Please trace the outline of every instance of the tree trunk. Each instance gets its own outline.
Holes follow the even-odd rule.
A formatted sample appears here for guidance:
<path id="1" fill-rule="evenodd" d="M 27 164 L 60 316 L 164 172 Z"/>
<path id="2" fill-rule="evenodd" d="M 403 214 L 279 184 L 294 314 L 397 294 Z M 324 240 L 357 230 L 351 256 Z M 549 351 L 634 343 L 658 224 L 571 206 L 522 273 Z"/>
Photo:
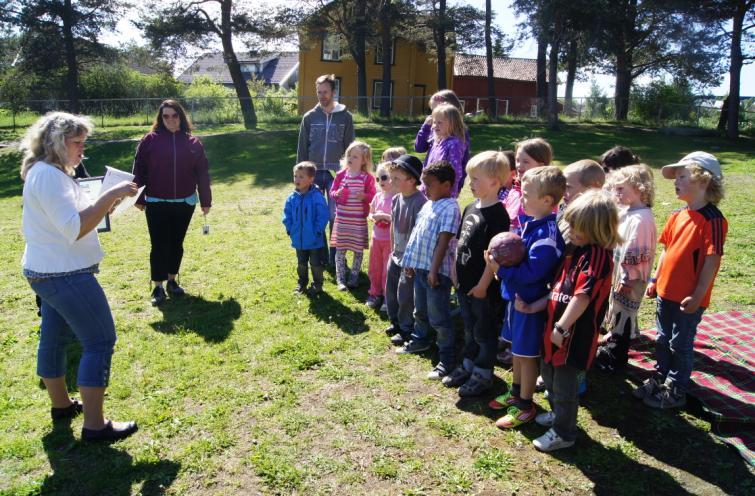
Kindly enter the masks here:
<path id="1" fill-rule="evenodd" d="M 628 116 L 629 98 L 632 82 L 631 67 L 631 63 L 627 61 L 627 57 L 618 57 L 616 65 L 616 76 L 614 100 L 615 110 L 615 119 L 618 121 L 626 121 Z"/>
<path id="2" fill-rule="evenodd" d="M 560 47 L 560 40 L 556 36 L 551 43 L 550 56 L 549 54 L 548 83 L 548 130 L 557 130 L 559 125 L 558 116 L 558 102 L 557 98 L 558 78 L 558 58 Z"/>
<path id="3" fill-rule="evenodd" d="M 75 114 L 79 113 L 79 98 L 77 57 L 74 43 L 73 30 L 73 9 L 71 0 L 65 0 L 62 15 L 64 44 L 67 69 L 66 86 L 69 102 L 69 111 Z"/>
<path id="4" fill-rule="evenodd" d="M 439 0 L 439 6 L 437 24 L 435 32 L 438 63 L 438 90 L 446 89 L 446 42 L 445 38 L 447 26 L 446 11 L 446 0 Z"/>
<path id="5" fill-rule="evenodd" d="M 383 69 L 382 74 L 383 84 L 380 105 L 380 117 L 390 117 L 391 97 L 390 91 L 391 85 L 391 74 L 392 70 L 391 59 L 393 55 L 392 51 L 391 20 L 390 3 L 386 0 L 382 6 L 380 14 L 381 36 L 383 60 Z"/>
<path id="6" fill-rule="evenodd" d="M 366 51 L 366 0 L 356 0 L 355 5 L 356 29 L 355 44 L 354 49 L 352 54 L 358 69 L 357 74 L 357 97 L 358 95 L 357 108 L 358 112 L 364 115 L 369 114 L 369 104 L 367 96 L 366 59 L 365 53 Z"/>
<path id="7" fill-rule="evenodd" d="M 572 115 L 573 111 L 573 90 L 576 74 L 578 59 L 578 39 L 572 39 L 569 44 L 569 48 L 567 60 L 567 73 L 565 90 L 564 109 L 565 115 Z"/>
<path id="8" fill-rule="evenodd" d="M 548 43 L 544 34 L 540 34 L 537 40 L 538 44 L 537 53 L 537 73 L 536 75 L 538 116 L 541 116 L 545 111 L 548 91 L 547 84 L 547 67 L 546 56 Z"/>
<path id="9" fill-rule="evenodd" d="M 492 13 L 491 0 L 486 0 L 485 42 L 486 48 L 487 70 L 487 80 L 488 98 L 489 102 L 488 107 L 488 114 L 492 117 L 497 117 L 497 102 L 495 92 L 495 85 L 493 61 L 493 50 L 491 34 L 491 27 Z"/>
<path id="10" fill-rule="evenodd" d="M 741 69 L 743 62 L 743 58 L 741 48 L 741 41 L 743 25 L 743 21 L 747 10 L 747 0 L 740 0 L 737 4 L 737 11 L 733 18 L 732 35 L 732 39 L 730 53 L 730 81 L 728 111 L 728 118 L 726 134 L 728 138 L 738 138 L 740 92 Z"/>
<path id="11" fill-rule="evenodd" d="M 245 129 L 254 129 L 257 123 L 257 119 L 253 103 L 249 89 L 243 77 L 239 63 L 233 47 L 232 38 L 231 13 L 233 0 L 224 0 L 221 6 L 221 32 L 220 36 L 222 41 L 224 61 L 228 67 L 240 105 L 244 122 Z"/>

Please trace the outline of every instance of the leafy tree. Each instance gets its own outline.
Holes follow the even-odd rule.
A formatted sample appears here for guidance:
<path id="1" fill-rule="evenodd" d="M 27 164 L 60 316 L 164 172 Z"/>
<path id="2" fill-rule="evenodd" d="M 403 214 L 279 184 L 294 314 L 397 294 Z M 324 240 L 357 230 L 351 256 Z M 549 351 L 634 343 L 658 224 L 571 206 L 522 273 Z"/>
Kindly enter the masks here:
<path id="1" fill-rule="evenodd" d="M 493 59 L 493 49 L 491 25 L 492 23 L 492 11 L 491 0 L 486 0 L 485 15 L 485 38 L 486 54 L 487 78 L 488 100 L 489 100 L 488 109 L 490 116 L 497 116 L 497 102 L 495 92 L 495 85 Z"/>
<path id="2" fill-rule="evenodd" d="M 716 28 L 720 40 L 724 45 L 728 45 L 729 57 L 729 74 L 730 78 L 727 117 L 725 125 L 727 136 L 733 138 L 738 136 L 741 71 L 743 64 L 750 63 L 755 59 L 755 0 L 699 0 L 693 12 L 701 22 Z"/>
<path id="3" fill-rule="evenodd" d="M 169 48 L 180 54 L 191 46 L 202 47 L 214 40 L 221 40 L 224 60 L 228 67 L 241 108 L 246 129 L 256 128 L 257 119 L 250 93 L 247 84 L 244 79 L 233 42 L 234 37 L 240 37 L 244 39 L 248 48 L 261 46 L 266 42 L 287 38 L 293 34 L 290 12 L 286 8 L 273 10 L 267 7 L 254 8 L 231 0 L 215 0 L 191 1 L 174 0 L 166 4 L 157 0 L 151 3 L 151 14 L 147 14 L 138 25 L 143 28 L 147 37 L 155 48 Z"/>
<path id="4" fill-rule="evenodd" d="M 13 26 L 20 34 L 21 57 L 20 66 L 22 72 L 39 75 L 56 74 L 63 70 L 65 74 L 65 86 L 71 112 L 79 112 L 79 75 L 83 59 L 94 57 L 101 57 L 107 54 L 107 49 L 97 40 L 103 31 L 112 30 L 127 3 L 117 0 L 10 0 L 0 15 L 0 20 Z"/>

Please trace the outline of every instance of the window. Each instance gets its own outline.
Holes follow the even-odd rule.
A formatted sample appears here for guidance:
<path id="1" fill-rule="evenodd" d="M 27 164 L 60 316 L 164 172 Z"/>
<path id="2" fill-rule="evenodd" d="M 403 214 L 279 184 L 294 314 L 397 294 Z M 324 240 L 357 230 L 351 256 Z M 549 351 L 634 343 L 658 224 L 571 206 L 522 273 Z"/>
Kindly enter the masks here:
<path id="1" fill-rule="evenodd" d="M 341 80 L 340 76 L 335 78 L 335 83 L 334 98 L 337 102 L 338 101 L 340 94 Z"/>
<path id="2" fill-rule="evenodd" d="M 372 109 L 379 109 L 380 107 L 381 100 L 383 88 L 383 80 L 373 80 L 373 98 Z M 393 96 L 394 82 L 391 80 L 389 93 L 390 101 L 390 108 L 393 109 Z"/>
<path id="3" fill-rule="evenodd" d="M 341 38 L 339 34 L 333 33 L 324 33 L 322 40 L 322 50 L 321 59 L 324 61 L 340 61 L 341 57 Z"/>
<path id="4" fill-rule="evenodd" d="M 382 44 L 378 44 L 375 48 L 375 59 L 374 63 L 377 65 L 382 65 L 383 63 Z M 395 49 L 396 41 L 394 37 L 390 53 L 391 65 L 395 65 Z"/>

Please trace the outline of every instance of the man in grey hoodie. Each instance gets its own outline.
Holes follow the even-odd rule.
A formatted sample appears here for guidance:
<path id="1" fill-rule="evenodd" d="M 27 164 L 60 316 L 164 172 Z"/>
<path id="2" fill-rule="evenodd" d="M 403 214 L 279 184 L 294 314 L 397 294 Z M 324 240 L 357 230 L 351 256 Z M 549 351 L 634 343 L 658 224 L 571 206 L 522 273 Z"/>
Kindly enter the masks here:
<path id="1" fill-rule="evenodd" d="M 335 202 L 331 201 L 329 191 L 333 181 L 333 175 L 330 171 L 338 171 L 340 167 L 340 160 L 355 137 L 353 122 L 351 113 L 347 111 L 345 105 L 336 102 L 335 97 L 336 80 L 334 75 L 322 75 L 315 81 L 318 104 L 304 115 L 300 127 L 297 155 L 297 163 L 304 161 L 314 162 L 317 166 L 317 172 L 315 178 L 315 183 L 326 196 L 329 207 L 330 217 L 330 232 L 335 214 Z M 329 264 L 334 265 L 335 249 L 330 249 Z"/>

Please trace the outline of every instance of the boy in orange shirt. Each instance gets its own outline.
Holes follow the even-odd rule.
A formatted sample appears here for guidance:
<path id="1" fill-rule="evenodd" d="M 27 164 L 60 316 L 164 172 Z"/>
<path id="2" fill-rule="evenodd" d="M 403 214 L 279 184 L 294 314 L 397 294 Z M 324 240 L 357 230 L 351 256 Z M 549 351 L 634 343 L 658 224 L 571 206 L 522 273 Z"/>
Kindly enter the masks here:
<path id="1" fill-rule="evenodd" d="M 728 227 L 727 221 L 716 205 L 723 199 L 721 166 L 713 155 L 699 151 L 689 154 L 677 163 L 663 167 L 661 172 L 666 179 L 675 179 L 676 196 L 688 205 L 671 214 L 659 239 L 665 248 L 659 259 L 655 274 L 646 290 L 646 297 L 657 297 L 656 375 L 632 392 L 634 396 L 643 400 L 646 405 L 661 409 L 682 407 L 686 402 L 686 394 L 693 366 L 693 346 L 695 334 L 705 308 L 709 305 L 713 284 L 719 268 Z"/>

